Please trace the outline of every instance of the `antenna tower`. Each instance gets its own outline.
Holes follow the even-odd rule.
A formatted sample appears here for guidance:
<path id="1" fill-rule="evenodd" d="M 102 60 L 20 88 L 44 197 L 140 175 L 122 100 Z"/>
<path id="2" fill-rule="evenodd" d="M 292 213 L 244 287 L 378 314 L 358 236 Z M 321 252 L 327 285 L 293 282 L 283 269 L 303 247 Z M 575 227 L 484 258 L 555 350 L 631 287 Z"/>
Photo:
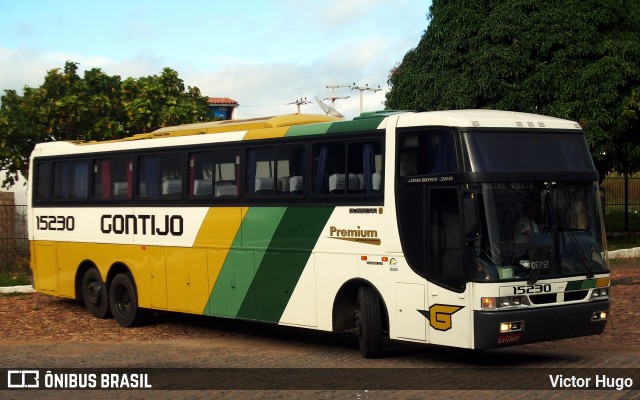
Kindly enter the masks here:
<path id="1" fill-rule="evenodd" d="M 364 112 L 363 111 L 363 92 L 366 91 L 373 91 L 374 93 L 378 91 L 381 91 L 380 85 L 377 86 L 377 88 L 372 88 L 367 84 L 365 84 L 365 86 L 360 85 L 356 85 L 355 83 L 351 86 L 351 90 L 359 90 L 360 92 L 360 113 Z"/>

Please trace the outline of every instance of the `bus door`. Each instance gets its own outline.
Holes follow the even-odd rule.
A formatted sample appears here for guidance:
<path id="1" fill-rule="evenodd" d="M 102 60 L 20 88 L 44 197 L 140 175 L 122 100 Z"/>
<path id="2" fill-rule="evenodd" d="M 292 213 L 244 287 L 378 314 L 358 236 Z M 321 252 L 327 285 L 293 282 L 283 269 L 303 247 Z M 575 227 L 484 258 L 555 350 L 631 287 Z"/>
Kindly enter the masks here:
<path id="1" fill-rule="evenodd" d="M 427 309 L 422 313 L 428 320 L 429 343 L 471 348 L 471 285 L 467 284 L 465 253 L 465 245 L 460 208 L 461 199 L 458 187 L 429 187 L 426 191 L 426 202 L 424 230 L 426 257 L 426 276 L 428 280 L 426 298 Z"/>

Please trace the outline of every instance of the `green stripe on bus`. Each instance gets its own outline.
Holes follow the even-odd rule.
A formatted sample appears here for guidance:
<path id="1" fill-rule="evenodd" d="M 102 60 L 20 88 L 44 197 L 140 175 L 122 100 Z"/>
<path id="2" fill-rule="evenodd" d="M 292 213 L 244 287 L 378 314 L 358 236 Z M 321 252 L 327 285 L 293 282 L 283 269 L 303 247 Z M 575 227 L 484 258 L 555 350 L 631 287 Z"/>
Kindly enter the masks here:
<path id="1" fill-rule="evenodd" d="M 382 116 L 380 117 L 372 117 L 350 121 L 344 121 L 328 123 L 324 123 L 305 125 L 295 125 L 290 128 L 285 135 L 287 137 L 291 137 L 307 135 L 314 135 L 328 133 L 337 133 L 363 131 L 370 131 L 377 130 L 379 125 L 387 116 Z"/>
<path id="2" fill-rule="evenodd" d="M 586 289 L 594 288 L 596 284 L 596 280 L 594 279 L 587 279 L 589 280 L 574 281 L 570 281 L 567 285 L 565 290 L 568 291 Z"/>
<path id="3" fill-rule="evenodd" d="M 379 125 L 387 117 L 372 117 L 368 118 L 356 120 L 332 123 L 327 132 L 328 133 L 357 132 L 355 131 L 370 131 L 377 130 Z"/>
<path id="4" fill-rule="evenodd" d="M 329 128 L 333 123 L 318 123 L 320 124 L 303 125 L 299 125 L 291 126 L 285 135 L 285 137 L 291 137 L 309 135 L 322 134 L 326 133 Z"/>
<path id="5" fill-rule="evenodd" d="M 238 313 L 237 318 L 251 319 L 274 322 L 278 322 L 282 315 L 296 285 L 305 267 L 322 231 L 335 207 L 288 207 L 275 232 L 268 248 L 263 252 L 259 265 L 256 258 L 257 271 L 247 295 Z"/>
<path id="6" fill-rule="evenodd" d="M 247 308 L 251 304 L 255 305 L 254 295 L 250 288 L 255 274 L 256 266 L 260 265 L 264 253 L 263 249 L 268 247 L 275 232 L 286 210 L 286 207 L 251 207 L 248 211 L 232 244 L 215 284 L 203 314 L 221 316 L 236 317 L 241 306 L 247 300 Z"/>

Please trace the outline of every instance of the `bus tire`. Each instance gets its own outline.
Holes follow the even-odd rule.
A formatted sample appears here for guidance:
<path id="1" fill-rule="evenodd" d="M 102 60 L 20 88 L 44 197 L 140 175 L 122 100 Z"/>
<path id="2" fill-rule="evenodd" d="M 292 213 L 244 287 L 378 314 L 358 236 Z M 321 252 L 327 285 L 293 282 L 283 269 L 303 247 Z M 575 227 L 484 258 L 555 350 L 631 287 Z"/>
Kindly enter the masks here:
<path id="1" fill-rule="evenodd" d="M 137 292 L 131 275 L 127 273 L 118 273 L 113 279 L 111 283 L 109 292 L 110 298 L 111 311 L 118 324 L 124 327 L 129 327 L 137 325 L 140 322 L 142 311 L 138 306 Z"/>
<path id="2" fill-rule="evenodd" d="M 99 271 L 95 268 L 90 268 L 84 275 L 82 281 L 82 299 L 86 308 L 94 317 L 104 319 L 110 317 L 109 295 L 107 287 L 103 282 Z"/>
<path id="3" fill-rule="evenodd" d="M 383 338 L 382 315 L 381 302 L 376 292 L 370 286 L 361 286 L 358 291 L 357 303 L 358 305 L 357 310 L 358 332 L 359 346 L 362 356 L 366 358 L 375 358 L 381 355 L 383 347 Z"/>

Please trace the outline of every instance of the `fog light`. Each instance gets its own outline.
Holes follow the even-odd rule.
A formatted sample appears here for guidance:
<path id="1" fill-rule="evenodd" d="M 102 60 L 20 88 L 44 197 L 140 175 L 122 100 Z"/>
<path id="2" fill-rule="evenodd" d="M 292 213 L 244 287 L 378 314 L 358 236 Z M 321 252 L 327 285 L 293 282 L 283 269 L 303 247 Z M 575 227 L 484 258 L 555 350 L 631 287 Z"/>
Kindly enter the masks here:
<path id="1" fill-rule="evenodd" d="M 524 330 L 524 321 L 517 321 L 513 322 L 506 322 L 500 323 L 499 329 L 501 333 L 520 331 Z"/>
<path id="2" fill-rule="evenodd" d="M 592 316 L 592 321 L 595 321 L 606 320 L 608 316 L 608 311 L 602 311 L 598 312 L 594 312 Z"/>

